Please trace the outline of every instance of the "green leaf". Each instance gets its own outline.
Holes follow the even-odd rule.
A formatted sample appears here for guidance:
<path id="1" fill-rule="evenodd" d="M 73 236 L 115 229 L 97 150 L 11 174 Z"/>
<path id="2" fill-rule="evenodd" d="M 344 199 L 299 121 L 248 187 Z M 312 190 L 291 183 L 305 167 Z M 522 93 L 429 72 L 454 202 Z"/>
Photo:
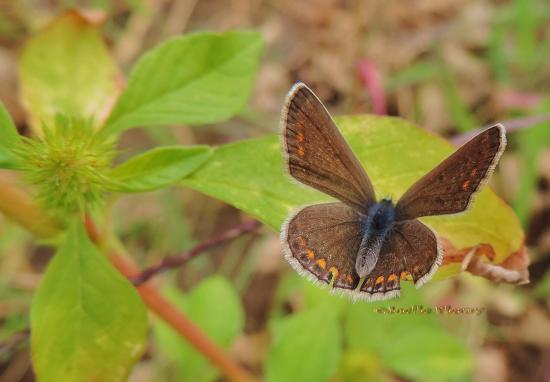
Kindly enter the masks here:
<path id="1" fill-rule="evenodd" d="M 514 207 L 518 215 L 524 226 L 527 226 L 533 204 L 533 197 L 537 189 L 537 182 L 539 175 L 539 157 L 546 148 L 549 140 L 545 138 L 549 136 L 550 123 L 544 123 L 519 132 L 516 137 L 518 142 L 518 150 L 520 154 L 521 177 L 518 181 L 519 185 L 514 203 Z"/>
<path id="2" fill-rule="evenodd" d="M 225 145 L 217 148 L 211 160 L 197 171 L 183 180 L 183 184 L 228 203 L 252 215 L 278 231 L 287 214 L 300 206 L 331 200 L 328 196 L 290 180 L 283 170 L 279 139 L 276 135 Z M 371 178 L 378 198 L 389 196 L 396 200 L 417 180 L 455 150 L 451 144 L 401 119 L 366 115 L 337 118 L 337 123 Z M 425 218 L 421 219 L 436 231 L 439 236 L 448 240 L 457 248 L 465 248 L 484 243 L 490 244 L 496 252 L 495 262 L 499 263 L 521 247 L 523 240 L 523 233 L 518 220 L 512 209 L 494 194 L 489 188 L 485 187 L 479 194 L 469 210 L 463 214 Z M 437 278 L 458 273 L 457 267 L 446 266 L 440 268 Z"/>
<path id="3" fill-rule="evenodd" d="M 288 301 L 300 301 L 300 308 L 305 311 L 321 309 L 329 311 L 336 316 L 340 317 L 350 303 L 350 299 L 343 298 L 339 295 L 327 293 L 327 288 L 321 288 L 317 285 L 312 284 L 310 281 L 288 268 L 288 272 L 281 277 L 277 285 L 277 290 L 272 308 L 271 307 L 270 318 L 272 323 L 278 322 L 278 320 L 286 318 L 288 314 Z"/>
<path id="4" fill-rule="evenodd" d="M 547 271 L 542 279 L 535 288 L 534 293 L 537 297 L 542 298 L 546 298 L 550 297 L 550 271 Z"/>
<path id="5" fill-rule="evenodd" d="M 446 100 L 448 111 L 459 130 L 463 132 L 468 131 L 480 125 L 474 114 L 471 113 L 468 106 L 461 97 L 458 81 L 452 69 L 443 62 L 441 61 L 439 71 L 440 81 Z"/>
<path id="6" fill-rule="evenodd" d="M 39 381 L 124 381 L 134 363 L 140 358 L 145 346 L 147 326 L 147 315 L 146 310 L 135 289 L 107 260 L 89 240 L 81 223 L 76 223 L 68 230 L 67 237 L 48 267 L 45 275 L 33 299 L 31 311 L 31 344 L 34 368 Z"/>
<path id="7" fill-rule="evenodd" d="M 385 382 L 395 381 L 395 378 L 388 373 L 381 361 L 375 354 L 368 352 L 354 350 L 352 351 L 347 351 L 342 357 L 338 375 L 342 382 L 372 381 Z"/>
<path id="8" fill-rule="evenodd" d="M 10 150 L 22 140 L 13 121 L 9 113 L 1 101 L 0 103 L 0 168 L 13 169 L 17 167 L 15 159 Z"/>
<path id="9" fill-rule="evenodd" d="M 177 289 L 167 289 L 167 294 L 170 300 L 185 312 L 189 318 L 201 328 L 216 343 L 226 350 L 244 327 L 244 313 L 238 296 L 232 284 L 220 276 L 213 276 L 204 280 L 189 293 L 183 296 Z M 161 351 L 168 359 L 177 364 L 180 373 L 178 381 L 191 381 L 196 382 L 214 381 L 219 375 L 219 371 L 187 342 L 183 340 L 169 327 L 163 322 L 157 321 L 154 326 L 154 331 Z"/>
<path id="10" fill-rule="evenodd" d="M 196 146 L 190 147 L 174 146 L 156 148 L 134 157 L 112 170 L 109 175 L 114 184 L 110 187 L 113 191 L 126 192 L 141 192 L 155 190 L 176 183 L 194 171 L 206 162 L 212 155 L 212 149 L 207 146 Z"/>
<path id="11" fill-rule="evenodd" d="M 350 304 L 345 323 L 345 337 L 348 350 L 358 351 L 377 356 L 386 367 L 405 377 L 413 380 L 434 381 L 459 380 L 468 376 L 472 370 L 472 357 L 463 343 L 456 337 L 449 334 L 441 327 L 434 307 L 427 306 L 421 297 L 419 292 L 411 285 L 402 285 L 406 290 L 401 299 L 370 304 Z M 377 310 L 382 308 L 391 309 L 391 307 L 411 311 L 416 308 L 418 313 L 383 313 Z M 420 309 L 432 309 L 431 313 L 419 313 Z M 465 319 L 461 317 L 453 319 Z"/>
<path id="12" fill-rule="evenodd" d="M 7 149 L 3 147 L 0 147 L 0 169 L 16 169 L 18 168 L 16 159 L 14 157 L 11 152 Z"/>
<path id="13" fill-rule="evenodd" d="M 101 121 L 107 114 L 118 92 L 117 83 L 117 68 L 108 51 L 104 42 L 98 25 L 93 24 L 76 11 L 70 11 L 58 17 L 49 25 L 28 41 L 22 53 L 20 64 L 21 90 L 22 101 L 31 118 L 31 123 L 35 131 L 40 131 L 42 121 L 51 126 L 57 113 L 85 118 L 94 117 L 97 122 Z"/>
<path id="14" fill-rule="evenodd" d="M 491 72 L 498 83 L 505 83 L 509 82 L 510 76 L 507 63 L 508 63 L 505 46 L 507 27 L 495 17 L 492 22 L 490 36 L 488 42 L 487 57 L 488 61 L 491 66 Z"/>
<path id="15" fill-rule="evenodd" d="M 341 333 L 336 314 L 329 310 L 320 308 L 291 315 L 277 323 L 273 331 L 273 340 L 267 357 L 265 375 L 266 381 L 295 381 L 308 382 L 327 381 L 336 371 L 342 348 Z"/>
<path id="16" fill-rule="evenodd" d="M 129 128 L 146 125 L 188 124 L 193 125 L 211 123 L 225 120 L 240 111 L 248 99 L 258 65 L 263 43 L 259 34 L 254 32 L 228 32 L 219 34 L 207 32 L 169 39 L 143 56 L 133 69 L 127 87 L 118 101 L 104 128 L 107 133 L 116 133 Z"/>
<path id="17" fill-rule="evenodd" d="M 390 79 L 389 77 L 385 84 L 385 91 L 391 92 L 403 87 L 413 86 L 418 84 L 427 82 L 438 75 L 439 70 L 439 66 L 435 63 L 428 61 L 420 61 L 392 74 Z"/>
<path id="18" fill-rule="evenodd" d="M 513 204 L 514 208 L 525 227 L 529 222 L 528 221 L 533 204 L 533 197 L 537 189 L 537 182 L 539 174 L 539 159 L 542 153 L 550 143 L 550 122 L 545 122 L 530 127 L 516 133 L 514 137 L 517 143 L 517 147 L 520 154 L 520 172 L 521 176 L 519 179 L 518 190 Z M 546 97 L 536 109 L 536 112 L 542 114 L 550 112 L 550 97 Z"/>
<path id="19" fill-rule="evenodd" d="M 539 20 L 538 1 L 534 0 L 515 0 L 513 6 L 515 13 L 515 19 L 514 32 L 516 33 L 517 53 L 517 58 L 523 70 L 527 71 L 532 70 L 536 56 L 536 52 L 539 47 L 537 46 L 539 39 L 539 28 L 540 24 Z"/>
<path id="20" fill-rule="evenodd" d="M 9 149 L 21 142 L 21 138 L 15 125 L 8 111 L 2 102 L 0 102 L 0 147 Z"/>

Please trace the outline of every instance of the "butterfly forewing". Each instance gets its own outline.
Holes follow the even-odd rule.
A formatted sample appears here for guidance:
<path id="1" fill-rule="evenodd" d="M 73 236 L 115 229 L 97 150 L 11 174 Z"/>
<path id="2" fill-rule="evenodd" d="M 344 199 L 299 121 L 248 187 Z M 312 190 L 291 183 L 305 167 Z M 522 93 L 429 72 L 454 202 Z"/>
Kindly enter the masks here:
<path id="1" fill-rule="evenodd" d="M 309 277 L 310 279 L 328 284 L 332 281 L 334 288 L 353 290 L 358 286 L 359 278 L 355 272 L 355 257 L 361 241 L 361 225 L 358 214 L 350 207 L 342 203 L 325 203 L 305 207 L 289 218 L 283 228 L 281 237 L 285 251 L 285 255 L 290 264 L 301 274 Z"/>
<path id="2" fill-rule="evenodd" d="M 480 188 L 490 175 L 506 145 L 505 130 L 501 125 L 496 125 L 479 134 L 461 147 L 454 153 L 414 184 L 401 198 L 396 206 L 397 220 L 405 220 L 424 216 L 450 214 L 461 212 L 467 209 L 473 196 Z"/>
<path id="3" fill-rule="evenodd" d="M 366 212 L 369 206 L 375 202 L 374 191 L 366 173 L 335 125 L 332 119 L 318 98 L 302 83 L 297 83 L 288 94 L 282 117 L 283 150 L 287 161 L 288 170 L 293 177 L 303 183 L 330 195 L 355 208 L 359 211 Z"/>
<path id="4" fill-rule="evenodd" d="M 361 293 L 367 293 L 371 299 L 384 299 L 393 297 L 399 293 L 401 280 L 411 278 L 418 288 L 429 280 L 442 261 L 442 252 L 438 245 L 435 234 L 426 226 L 418 220 L 410 220 L 396 223 L 393 233 L 383 245 L 378 262 L 370 274 L 366 276 L 365 281 L 360 289 Z"/>

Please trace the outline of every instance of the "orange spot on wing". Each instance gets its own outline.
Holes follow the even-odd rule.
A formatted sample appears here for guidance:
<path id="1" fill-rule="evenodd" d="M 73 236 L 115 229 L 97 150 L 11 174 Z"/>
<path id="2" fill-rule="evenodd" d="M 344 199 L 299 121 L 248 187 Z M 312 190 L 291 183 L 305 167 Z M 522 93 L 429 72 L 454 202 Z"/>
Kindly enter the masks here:
<path id="1" fill-rule="evenodd" d="M 393 282 L 397 280 L 397 275 L 395 274 L 390 274 L 392 275 L 388 276 L 388 282 Z"/>
<path id="2" fill-rule="evenodd" d="M 334 278 L 337 278 L 339 274 L 339 272 L 337 268 L 333 266 L 329 268 L 329 272 L 331 273 Z"/>
<path id="3" fill-rule="evenodd" d="M 304 141 L 304 137 L 303 133 L 299 132 L 297 135 L 297 138 L 298 142 L 302 142 Z"/>
<path id="4" fill-rule="evenodd" d="M 305 155 L 305 151 L 303 147 L 299 147 L 298 150 L 298 154 L 300 157 L 304 157 Z"/>
<path id="5" fill-rule="evenodd" d="M 380 276 L 376 279 L 375 284 L 376 285 L 380 284 L 384 282 L 384 276 Z"/>
<path id="6" fill-rule="evenodd" d="M 348 284 L 352 284 L 353 283 L 353 279 L 351 275 L 346 275 L 345 279 Z"/>
<path id="7" fill-rule="evenodd" d="M 464 183 L 463 181 L 462 188 L 464 191 L 467 191 L 470 184 L 471 183 L 470 180 L 466 180 Z"/>
<path id="8" fill-rule="evenodd" d="M 401 280 L 403 280 L 407 278 L 408 274 L 409 273 L 404 271 L 402 272 L 401 272 L 400 276 Z"/>
<path id="9" fill-rule="evenodd" d="M 311 261 L 315 256 L 314 252 L 311 250 L 307 250 L 306 255 Z"/>
<path id="10" fill-rule="evenodd" d="M 316 260 L 316 263 L 320 268 L 324 270 L 326 267 L 326 263 L 325 259 L 321 259 L 323 258 Z"/>

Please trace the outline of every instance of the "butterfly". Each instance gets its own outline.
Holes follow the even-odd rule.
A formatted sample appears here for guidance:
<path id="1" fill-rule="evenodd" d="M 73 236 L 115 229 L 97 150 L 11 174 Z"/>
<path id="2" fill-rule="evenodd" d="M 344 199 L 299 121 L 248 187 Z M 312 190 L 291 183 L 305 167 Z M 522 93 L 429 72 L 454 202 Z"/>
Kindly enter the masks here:
<path id="1" fill-rule="evenodd" d="M 308 205 L 289 215 L 281 229 L 281 241 L 286 259 L 297 272 L 315 282 L 330 286 L 332 292 L 340 292 L 353 298 L 373 301 L 399 296 L 402 280 L 412 280 L 417 288 L 429 280 L 442 262 L 443 252 L 435 233 L 417 219 L 426 216 L 454 214 L 465 211 L 471 203 L 474 196 L 486 182 L 494 169 L 506 145 L 505 128 L 501 125 L 495 125 L 478 134 L 411 186 L 396 203 L 387 198 L 377 200 L 369 177 L 336 126 L 328 112 L 316 95 L 305 84 L 298 82 L 288 93 L 281 115 L 282 150 L 288 172 L 295 180 L 336 198 L 337 202 Z"/>

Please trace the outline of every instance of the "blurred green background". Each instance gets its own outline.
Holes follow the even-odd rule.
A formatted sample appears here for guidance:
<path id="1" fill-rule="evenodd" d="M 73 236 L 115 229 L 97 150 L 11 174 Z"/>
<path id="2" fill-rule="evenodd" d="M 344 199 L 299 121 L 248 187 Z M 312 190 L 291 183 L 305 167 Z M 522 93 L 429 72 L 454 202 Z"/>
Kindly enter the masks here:
<path id="1" fill-rule="evenodd" d="M 162 144 L 221 144 L 276 132 L 283 97 L 293 83 L 300 79 L 314 89 L 333 114 L 383 113 L 402 117 L 448 139 L 458 139 L 470 130 L 496 122 L 550 114 L 550 4 L 542 0 L 486 1 L 475 0 L 347 1 L 342 0 L 122 1 L 61 1 L 0 0 L 0 96 L 23 135 L 31 132 L 18 93 L 17 63 L 25 40 L 66 8 L 77 7 L 106 13 L 101 29 L 116 62 L 125 74 L 142 53 L 173 35 L 204 30 L 251 29 L 262 33 L 266 46 L 248 107 L 228 122 L 192 128 L 185 126 L 133 130 L 124 134 L 122 142 L 123 157 Z M 402 299 L 381 303 L 351 303 L 314 287 L 297 276 L 283 260 L 277 232 L 264 228 L 196 258 L 184 267 L 156 278 L 168 297 L 231 354 L 233 358 L 266 381 L 550 381 L 550 133 L 550 123 L 532 125 L 511 123 L 508 149 L 490 186 L 515 210 L 525 230 L 529 254 L 531 283 L 523 286 L 499 285 L 467 273 L 442 281 L 429 283 L 418 291 L 405 285 Z M 178 254 L 246 219 L 241 211 L 190 189 L 174 187 L 160 191 L 124 197 L 113 206 L 113 226 L 131 254 L 143 266 L 154 264 L 168 254 Z M 26 232 L 0 215 L 0 381 L 33 381 L 27 333 L 30 298 L 53 251 L 45 243 L 38 243 Z M 224 378 L 192 348 L 154 317 L 147 352 L 131 373 L 129 381 L 216 381 Z M 481 314 L 421 314 L 412 307 L 432 308 L 446 306 L 480 308 Z M 403 314 L 383 313 L 382 307 L 404 308 Z"/>

